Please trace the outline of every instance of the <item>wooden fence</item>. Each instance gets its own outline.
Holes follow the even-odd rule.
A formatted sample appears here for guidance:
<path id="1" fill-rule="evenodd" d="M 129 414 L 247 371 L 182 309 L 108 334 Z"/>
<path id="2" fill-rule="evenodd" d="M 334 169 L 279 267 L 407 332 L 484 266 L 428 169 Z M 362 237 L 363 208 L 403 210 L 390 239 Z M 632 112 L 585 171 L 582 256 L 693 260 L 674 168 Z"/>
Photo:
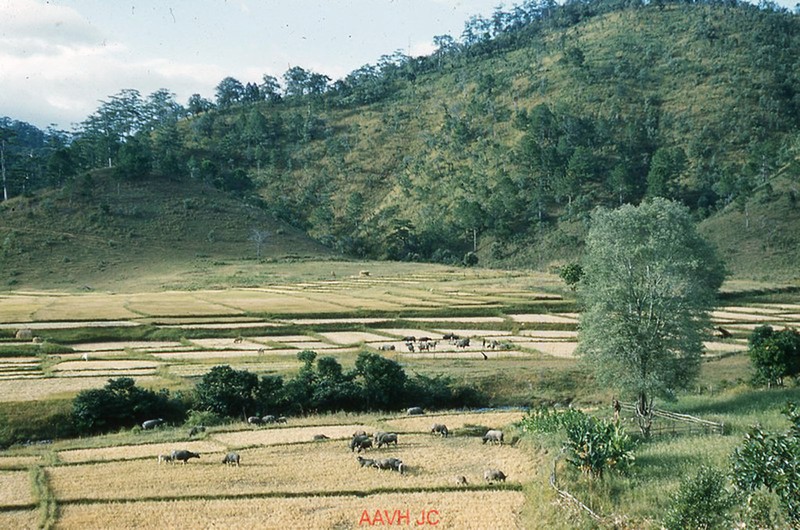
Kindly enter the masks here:
<path id="1" fill-rule="evenodd" d="M 689 415 L 671 412 L 658 409 L 654 409 L 653 414 L 655 418 L 660 418 L 667 421 L 661 422 L 654 421 L 651 430 L 651 435 L 683 433 L 692 433 L 699 432 L 722 435 L 725 431 L 725 424 L 702 419 Z M 632 413 L 634 420 L 636 416 L 636 405 L 622 402 L 621 406 L 622 410 Z"/>

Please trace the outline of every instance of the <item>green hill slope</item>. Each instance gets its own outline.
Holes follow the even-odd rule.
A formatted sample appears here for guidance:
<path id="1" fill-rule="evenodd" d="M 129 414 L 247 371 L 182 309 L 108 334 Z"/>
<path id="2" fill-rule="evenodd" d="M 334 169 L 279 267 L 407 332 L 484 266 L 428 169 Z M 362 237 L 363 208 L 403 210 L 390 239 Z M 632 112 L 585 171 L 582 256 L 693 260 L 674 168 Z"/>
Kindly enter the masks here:
<path id="1" fill-rule="evenodd" d="M 216 189 L 190 181 L 148 180 L 127 181 L 115 178 L 106 171 L 96 171 L 61 191 L 41 194 L 33 198 L 17 198 L 0 204 L 0 267 L 3 277 L 2 288 L 117 289 L 123 284 L 129 288 L 138 284 L 148 287 L 170 281 L 170 277 L 189 274 L 223 265 L 227 262 L 254 261 L 259 257 L 272 259 L 327 258 L 330 251 L 311 240 L 302 232 L 274 219 L 258 207 L 236 199 Z"/>
<path id="2" fill-rule="evenodd" d="M 351 95 L 363 85 L 278 102 L 236 106 L 199 116 L 182 125 L 191 157 L 210 163 L 234 152 L 263 197 L 285 218 L 331 246 L 356 255 L 441 261 L 458 259 L 476 243 L 483 262 L 547 266 L 574 255 L 587 214 L 597 205 L 613 206 L 658 195 L 683 201 L 702 219 L 725 210 L 734 200 L 745 198 L 796 154 L 798 142 L 800 65 L 793 51 L 800 43 L 799 17 L 744 6 L 670 5 L 618 10 L 529 26 L 418 63 L 406 61 L 380 78 L 392 87 L 371 103 L 354 104 Z M 221 149 L 234 140 L 252 145 L 251 151 Z"/>
<path id="3" fill-rule="evenodd" d="M 49 222 L 83 233 L 105 230 L 94 243 L 117 264 L 138 260 L 146 249 L 187 259 L 212 255 L 212 246 L 227 256 L 253 254 L 247 233 L 257 216 L 282 220 L 334 252 L 357 257 L 459 263 L 467 252 L 476 251 L 481 264 L 549 268 L 579 256 L 592 209 L 662 196 L 686 203 L 721 250 L 735 274 L 796 278 L 797 191 L 800 180 L 800 15 L 746 4 L 652 2 L 646 6 L 596 0 L 557 7 L 528 3 L 485 24 L 476 19 L 468 24 L 464 39 L 445 41 L 431 57 L 386 56 L 327 86 L 302 69 L 293 69 L 294 83 L 279 97 L 228 97 L 152 123 L 117 123 L 115 133 L 90 125 L 125 114 L 103 106 L 48 170 L 106 165 L 110 155 L 120 180 L 162 197 L 159 212 L 140 204 L 116 204 L 111 188 L 106 199 L 101 188 L 65 221 L 52 215 Z M 222 237 L 206 200 L 212 189 L 253 196 L 262 209 L 224 208 L 239 235 Z M 4 251 L 11 271 L 25 271 L 48 255 L 30 257 L 13 245 L 26 231 L 19 225 Z M 147 230 L 145 220 L 153 222 L 153 240 L 137 248 Z M 164 244 L 158 243 L 176 226 L 183 227 Z M 142 184 L 140 175 L 163 175 L 153 178 Z M 29 204 L 48 203 L 44 196 Z"/>

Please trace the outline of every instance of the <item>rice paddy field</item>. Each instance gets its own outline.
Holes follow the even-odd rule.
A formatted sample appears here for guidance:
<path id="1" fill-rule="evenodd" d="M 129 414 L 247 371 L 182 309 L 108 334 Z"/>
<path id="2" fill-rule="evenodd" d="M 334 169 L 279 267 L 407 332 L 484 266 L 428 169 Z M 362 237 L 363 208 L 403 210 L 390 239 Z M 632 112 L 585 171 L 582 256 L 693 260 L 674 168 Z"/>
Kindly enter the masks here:
<path id="1" fill-rule="evenodd" d="M 82 390 L 103 387 L 111 377 L 129 376 L 147 388 L 190 389 L 210 368 L 221 363 L 260 374 L 294 375 L 302 365 L 296 354 L 307 349 L 335 357 L 349 369 L 360 351 L 374 351 L 399 362 L 408 373 L 443 374 L 485 390 L 495 402 L 534 402 L 543 388 L 554 389 L 543 400 L 581 394 L 575 350 L 579 317 L 574 299 L 555 276 L 517 272 L 435 268 L 416 273 L 358 275 L 277 283 L 254 288 L 128 293 L 11 292 L 0 294 L 0 405 L 17 408 L 34 401 L 69 399 Z M 197 440 L 187 440 L 185 428 L 106 439 L 69 440 L 0 451 L 0 528 L 126 528 L 358 528 L 375 522 L 375 517 L 415 521 L 426 514 L 441 528 L 527 528 L 536 503 L 556 504 L 543 479 L 553 457 L 524 443 L 493 446 L 467 434 L 444 439 L 430 435 L 431 423 L 446 423 L 451 432 L 475 425 L 509 430 L 524 414 L 519 410 L 433 412 L 422 416 L 343 416 L 292 418 L 288 425 L 261 427 L 233 424 L 212 428 Z M 716 309 L 706 343 L 703 386 L 717 389 L 747 375 L 747 338 L 756 326 L 800 327 L 800 296 L 791 293 L 779 296 L 761 296 L 745 303 L 738 297 Z M 398 432 L 400 444 L 366 455 L 401 458 L 408 468 L 405 474 L 360 467 L 346 443 L 355 430 Z M 185 448 L 202 454 L 184 465 L 158 464 L 157 456 Z M 486 484 L 482 473 L 490 467 L 502 469 L 508 477 L 506 484 Z M 243 457 L 239 468 L 221 465 L 222 456 L 233 449 Z M 453 334 L 469 339 L 469 345 L 443 338 Z M 30 330 L 31 340 L 16 339 L 18 330 Z M 455 476 L 466 477 L 467 486 L 455 483 Z"/>

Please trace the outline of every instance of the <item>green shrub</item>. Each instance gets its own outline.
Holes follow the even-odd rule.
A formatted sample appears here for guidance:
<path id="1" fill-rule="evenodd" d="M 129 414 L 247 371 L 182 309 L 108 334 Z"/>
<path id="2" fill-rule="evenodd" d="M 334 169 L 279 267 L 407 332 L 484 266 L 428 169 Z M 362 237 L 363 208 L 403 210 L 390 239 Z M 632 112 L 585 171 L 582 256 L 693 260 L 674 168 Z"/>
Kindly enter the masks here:
<path id="1" fill-rule="evenodd" d="M 634 444 L 621 426 L 606 420 L 599 420 L 576 410 L 577 414 L 565 416 L 564 428 L 567 438 L 564 445 L 568 451 L 567 461 L 593 478 L 602 478 L 605 469 L 613 469 L 617 471 L 624 472 L 633 464 L 634 458 L 633 452 Z"/>
<path id="2" fill-rule="evenodd" d="M 527 415 L 517 424 L 523 432 L 530 433 L 552 434 L 564 430 L 566 425 L 574 423 L 585 415 L 576 409 L 568 409 L 561 411 L 545 407 L 540 407 L 529 411 Z"/>
<path id="3" fill-rule="evenodd" d="M 185 405 L 180 399 L 171 397 L 167 389 L 156 392 L 136 386 L 134 380 L 128 376 L 109 380 L 103 389 L 93 389 L 81 391 L 72 402 L 72 416 L 75 428 L 82 434 L 105 432 L 123 427 L 131 427 L 149 419 L 162 418 L 168 421 L 182 421 L 185 414 Z"/>
<path id="4" fill-rule="evenodd" d="M 223 418 L 214 412 L 207 411 L 189 410 L 185 424 L 186 426 L 212 426 L 221 425 L 223 422 Z"/>
<path id="5" fill-rule="evenodd" d="M 753 428 L 745 437 L 743 444 L 735 449 L 732 459 L 732 472 L 735 485 L 742 491 L 751 492 L 764 488 L 776 494 L 781 500 L 781 504 L 789 519 L 796 525 L 800 524 L 800 412 L 793 403 L 789 403 L 784 411 L 791 423 L 790 429 L 783 433 L 768 433 L 757 427 Z"/>
<path id="6" fill-rule="evenodd" d="M 735 496 L 726 489 L 726 478 L 722 472 L 713 468 L 702 466 L 696 475 L 683 480 L 678 491 L 673 495 L 664 526 L 669 530 L 683 530 L 729 528 L 731 517 L 730 512 L 735 502 Z"/>

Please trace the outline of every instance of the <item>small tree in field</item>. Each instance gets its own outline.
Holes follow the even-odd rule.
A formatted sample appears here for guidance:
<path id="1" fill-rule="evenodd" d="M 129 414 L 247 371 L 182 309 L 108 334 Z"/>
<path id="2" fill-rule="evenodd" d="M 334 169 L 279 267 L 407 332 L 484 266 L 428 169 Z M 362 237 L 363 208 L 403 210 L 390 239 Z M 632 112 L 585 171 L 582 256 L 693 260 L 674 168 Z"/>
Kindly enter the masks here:
<path id="1" fill-rule="evenodd" d="M 595 212 L 587 239 L 583 277 L 577 287 L 583 307 L 581 315 L 578 352 L 595 372 L 599 383 L 635 399 L 637 416 L 642 434 L 648 437 L 652 423 L 654 397 L 672 399 L 676 390 L 688 387 L 698 375 L 703 336 L 708 324 L 707 311 L 714 306 L 716 292 L 723 281 L 722 267 L 713 250 L 697 233 L 688 209 L 674 202 L 663 199 L 655 199 L 637 206 L 626 205 L 616 210 L 599 209 Z"/>

